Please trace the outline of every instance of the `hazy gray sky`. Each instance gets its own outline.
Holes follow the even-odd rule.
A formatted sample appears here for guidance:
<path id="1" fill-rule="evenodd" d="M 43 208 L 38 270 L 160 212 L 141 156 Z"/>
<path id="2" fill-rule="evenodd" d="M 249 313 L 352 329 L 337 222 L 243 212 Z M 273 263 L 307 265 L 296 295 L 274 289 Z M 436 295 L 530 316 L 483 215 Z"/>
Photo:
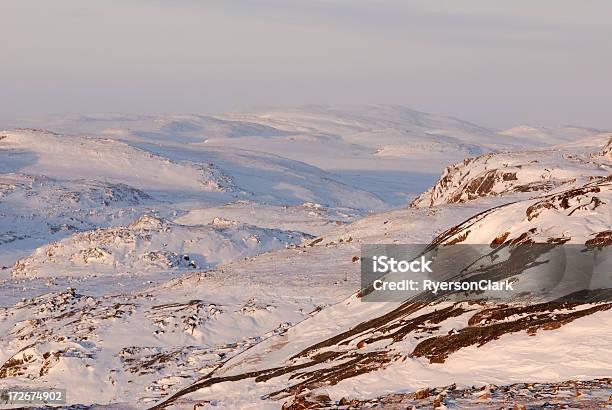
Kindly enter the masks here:
<path id="1" fill-rule="evenodd" d="M 572 124 L 612 128 L 612 0 L 376 0 L 52 0 L 0 0 L 0 121 L 21 117 L 83 112 L 176 113 L 213 112 L 269 106 L 291 106 L 307 104 L 402 104 L 416 109 L 461 117 L 488 126 L 503 127 L 522 122 L 547 125 Z"/>

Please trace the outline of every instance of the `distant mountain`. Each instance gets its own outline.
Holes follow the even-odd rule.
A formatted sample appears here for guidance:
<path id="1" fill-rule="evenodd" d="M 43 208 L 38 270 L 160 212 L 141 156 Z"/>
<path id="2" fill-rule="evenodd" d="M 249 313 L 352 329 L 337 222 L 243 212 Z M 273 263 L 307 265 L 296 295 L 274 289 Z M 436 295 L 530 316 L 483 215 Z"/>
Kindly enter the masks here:
<path id="1" fill-rule="evenodd" d="M 570 142 L 583 139 L 604 133 L 605 131 L 592 128 L 575 126 L 543 127 L 536 127 L 528 125 L 520 125 L 505 130 L 499 131 L 500 135 L 510 136 L 519 140 L 523 140 L 527 143 L 530 141 L 537 141 L 549 145 L 557 145 L 564 142 Z"/>
<path id="2" fill-rule="evenodd" d="M 420 112 L 400 106 L 377 105 L 350 107 L 313 106 L 291 109 L 274 109 L 212 115 L 160 115 L 156 116 L 113 114 L 93 114 L 77 116 L 55 117 L 29 121 L 31 127 L 47 129 L 64 134 L 93 136 L 126 143 L 174 160 L 205 161 L 215 163 L 212 155 L 240 155 L 232 161 L 242 161 L 245 155 L 254 156 L 244 150 L 268 153 L 265 161 L 270 161 L 269 153 L 311 165 L 329 172 L 334 180 L 366 190 L 378 196 L 389 205 L 397 206 L 407 202 L 434 181 L 444 167 L 465 158 L 492 152 L 546 147 L 594 135 L 601 131 L 584 128 L 570 127 L 555 129 L 521 126 L 510 130 L 498 131 L 455 118 Z M 194 159 L 195 151 L 200 154 Z"/>

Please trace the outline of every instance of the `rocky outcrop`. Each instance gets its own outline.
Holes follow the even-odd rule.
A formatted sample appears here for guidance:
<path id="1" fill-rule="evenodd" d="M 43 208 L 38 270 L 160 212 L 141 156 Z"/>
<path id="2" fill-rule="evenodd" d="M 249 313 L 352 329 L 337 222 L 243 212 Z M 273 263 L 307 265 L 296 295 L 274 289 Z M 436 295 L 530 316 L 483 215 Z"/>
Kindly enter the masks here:
<path id="1" fill-rule="evenodd" d="M 550 192 L 584 184 L 592 177 L 601 177 L 609 175 L 592 157 L 572 154 L 559 150 L 547 150 L 505 153 L 490 153 L 478 157 L 466 159 L 462 162 L 447 167 L 439 181 L 435 185 L 412 201 L 410 206 L 414 208 L 429 207 L 445 204 L 460 203 L 486 197 L 511 195 L 521 197 Z"/>

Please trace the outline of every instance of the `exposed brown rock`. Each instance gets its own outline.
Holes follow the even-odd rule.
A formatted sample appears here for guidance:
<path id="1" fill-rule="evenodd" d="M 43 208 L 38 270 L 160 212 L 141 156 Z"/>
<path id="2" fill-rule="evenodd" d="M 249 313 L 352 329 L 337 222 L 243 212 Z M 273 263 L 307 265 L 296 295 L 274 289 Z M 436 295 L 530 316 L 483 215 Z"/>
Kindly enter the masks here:
<path id="1" fill-rule="evenodd" d="M 541 312 L 531 314 L 513 321 L 501 322 L 483 326 L 470 326 L 461 330 L 456 334 L 433 337 L 420 342 L 415 348 L 412 355 L 416 357 L 427 357 L 431 363 L 443 363 L 450 354 L 464 347 L 473 345 L 481 346 L 506 334 L 524 331 L 535 333 L 538 329 L 549 330 L 558 328 L 577 319 L 591 314 L 598 311 L 603 311 L 612 308 L 612 303 L 608 303 L 594 306 L 590 308 L 570 313 L 561 313 Z"/>
<path id="2" fill-rule="evenodd" d="M 496 237 L 491 243 L 491 247 L 495 247 L 495 246 L 503 244 L 509 236 L 510 232 L 506 232 Z"/>
<path id="3" fill-rule="evenodd" d="M 603 231 L 596 234 L 594 238 L 586 241 L 585 244 L 589 249 L 595 248 L 599 248 L 607 246 L 612 245 L 612 230 L 606 230 L 608 231 Z"/>
<path id="4" fill-rule="evenodd" d="M 323 237 L 319 237 L 310 242 L 307 246 L 311 247 L 323 241 L 324 238 Z"/>

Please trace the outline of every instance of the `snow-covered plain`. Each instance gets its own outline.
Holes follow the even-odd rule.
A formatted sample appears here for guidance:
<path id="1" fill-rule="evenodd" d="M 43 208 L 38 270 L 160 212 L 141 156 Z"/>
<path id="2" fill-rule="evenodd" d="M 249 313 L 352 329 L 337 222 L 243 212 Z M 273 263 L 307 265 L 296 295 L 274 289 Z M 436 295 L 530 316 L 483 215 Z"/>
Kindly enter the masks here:
<path id="1" fill-rule="evenodd" d="M 98 405 L 113 408 L 290 408 L 334 408 L 349 400 L 388 402 L 393 395 L 457 384 L 456 388 L 521 383 L 553 383 L 611 377 L 612 314 L 609 294 L 589 303 L 557 306 L 542 303 L 531 308 L 501 306 L 486 302 L 365 303 L 359 299 L 359 246 L 370 243 L 511 243 L 515 240 L 555 241 L 606 246 L 612 242 L 611 133 L 578 127 L 549 128 L 521 126 L 508 130 L 491 130 L 456 119 L 417 112 L 401 107 L 378 106 L 343 109 L 323 107 L 203 116 L 199 115 L 140 116 L 103 114 L 23 121 L 0 134 L 0 388 L 15 386 L 68 388 L 69 404 Z M 492 388 L 488 398 L 474 397 L 474 405 L 494 405 Z M 452 407 L 452 393 L 430 398 Z M 531 399 L 528 392 L 518 403 Z"/>

